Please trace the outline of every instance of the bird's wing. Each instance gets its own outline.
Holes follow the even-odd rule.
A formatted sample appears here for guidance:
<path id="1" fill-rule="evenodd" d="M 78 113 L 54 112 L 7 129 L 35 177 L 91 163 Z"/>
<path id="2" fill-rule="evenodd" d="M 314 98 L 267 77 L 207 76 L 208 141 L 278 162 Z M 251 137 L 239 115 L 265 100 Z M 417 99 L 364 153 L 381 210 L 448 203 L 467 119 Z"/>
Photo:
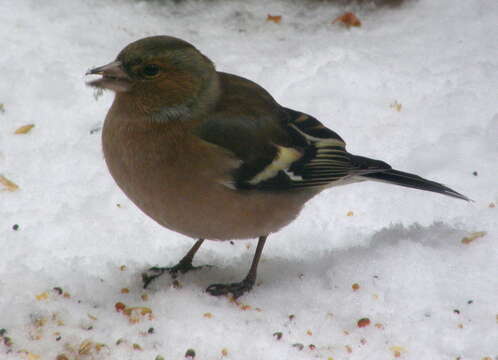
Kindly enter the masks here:
<path id="1" fill-rule="evenodd" d="M 291 189 L 321 187 L 328 187 L 340 184 L 355 176 L 391 169 L 389 165 L 380 161 L 374 161 L 352 155 L 346 151 L 344 140 L 336 133 L 325 126 L 312 116 L 289 109 L 285 109 L 287 117 L 286 130 L 293 139 L 293 149 L 300 149 L 301 155 L 282 168 L 275 176 L 255 182 L 256 179 L 250 179 L 254 182 L 253 187 L 260 189 Z M 281 154 L 285 154 L 289 150 L 285 149 Z"/>
<path id="2" fill-rule="evenodd" d="M 225 116 L 206 122 L 199 133 L 204 140 L 211 142 L 231 151 L 241 161 L 241 165 L 233 171 L 231 187 L 238 189 L 253 189 L 271 191 L 327 187 L 339 184 L 351 177 L 391 169 L 386 163 L 356 156 L 348 153 L 345 148 L 345 143 L 339 135 L 322 124 L 316 119 L 309 115 L 289 109 L 280 107 L 278 116 L 256 118 L 245 118 L 241 116 L 229 119 Z"/>
<path id="3" fill-rule="evenodd" d="M 252 81 L 231 74 L 219 73 L 221 82 L 222 96 L 215 109 L 202 123 L 196 131 L 200 138 L 230 151 L 241 165 L 231 173 L 232 180 L 228 186 L 239 189 L 280 190 L 333 186 L 352 176 L 381 171 L 391 168 L 383 162 L 357 157 L 348 153 L 345 148 L 345 143 L 339 135 L 322 124 L 316 119 L 309 115 L 280 106 L 267 91 Z"/>

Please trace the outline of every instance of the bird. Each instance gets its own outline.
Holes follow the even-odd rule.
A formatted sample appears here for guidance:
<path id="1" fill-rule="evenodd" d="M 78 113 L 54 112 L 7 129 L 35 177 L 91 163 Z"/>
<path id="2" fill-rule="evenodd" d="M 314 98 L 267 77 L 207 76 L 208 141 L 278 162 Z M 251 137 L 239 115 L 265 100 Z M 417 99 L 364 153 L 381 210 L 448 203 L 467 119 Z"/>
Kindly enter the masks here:
<path id="1" fill-rule="evenodd" d="M 396 170 L 385 162 L 349 153 L 342 138 L 311 115 L 282 106 L 262 87 L 253 81 L 233 74 L 217 71 L 213 62 L 189 42 L 172 36 L 158 35 L 140 39 L 127 45 L 111 63 L 88 70 L 86 74 L 100 76 L 86 83 L 91 87 L 112 91 L 116 94 L 105 119 L 102 131 L 102 145 L 105 162 L 116 183 L 131 201 L 148 216 L 164 227 L 197 240 L 189 251 L 174 267 L 151 267 L 142 276 L 144 288 L 165 272 L 175 276 L 198 268 L 193 265 L 193 258 L 205 240 L 224 241 L 257 238 L 258 242 L 249 271 L 241 281 L 230 283 L 215 283 L 207 287 L 206 293 L 216 296 L 226 295 L 238 298 L 252 289 L 256 281 L 258 265 L 267 237 L 295 220 L 304 204 L 326 189 L 340 185 L 371 180 L 437 193 L 468 201 L 467 197 L 441 184 L 410 173 Z"/>

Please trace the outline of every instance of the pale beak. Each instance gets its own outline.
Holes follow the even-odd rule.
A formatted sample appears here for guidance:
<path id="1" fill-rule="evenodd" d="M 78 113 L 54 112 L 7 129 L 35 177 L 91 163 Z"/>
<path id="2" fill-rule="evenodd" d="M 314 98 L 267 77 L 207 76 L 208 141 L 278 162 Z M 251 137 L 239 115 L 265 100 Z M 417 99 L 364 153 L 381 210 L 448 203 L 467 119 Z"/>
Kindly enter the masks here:
<path id="1" fill-rule="evenodd" d="M 124 70 L 120 61 L 115 61 L 105 65 L 88 70 L 85 75 L 102 75 L 102 77 L 98 79 L 87 82 L 86 84 L 90 86 L 100 88 L 113 90 L 117 92 L 122 92 L 129 91 L 132 84 L 131 79 Z"/>

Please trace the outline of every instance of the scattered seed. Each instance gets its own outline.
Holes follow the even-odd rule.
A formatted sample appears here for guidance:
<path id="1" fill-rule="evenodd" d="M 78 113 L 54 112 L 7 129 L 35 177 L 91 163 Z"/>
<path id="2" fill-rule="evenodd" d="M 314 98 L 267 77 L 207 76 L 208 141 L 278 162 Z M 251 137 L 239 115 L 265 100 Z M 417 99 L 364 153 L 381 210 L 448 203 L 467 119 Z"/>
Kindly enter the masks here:
<path id="1" fill-rule="evenodd" d="M 141 346 L 139 344 L 135 343 L 132 345 L 132 346 L 134 350 L 142 351 L 143 350 Z"/>
<path id="2" fill-rule="evenodd" d="M 26 134 L 36 125 L 32 124 L 30 124 L 22 126 L 15 130 L 14 134 Z"/>
<path id="3" fill-rule="evenodd" d="M 368 318 L 361 318 L 361 319 L 357 321 L 357 326 L 361 328 L 364 327 L 365 327 L 370 325 L 370 319 Z"/>
<path id="4" fill-rule="evenodd" d="M 54 291 L 59 295 L 62 295 L 63 293 L 63 291 L 61 287 L 54 287 L 53 290 Z"/>
<path id="5" fill-rule="evenodd" d="M 390 347 L 390 349 L 393 353 L 394 357 L 396 357 L 396 358 L 401 356 L 402 352 L 406 351 L 403 347 L 397 346 L 394 346 Z"/>
<path id="6" fill-rule="evenodd" d="M 353 216 L 354 214 L 354 212 L 352 211 L 348 211 L 346 215 L 349 217 Z"/>
<path id="7" fill-rule="evenodd" d="M 273 22 L 277 24 L 280 24 L 282 19 L 282 16 L 280 15 L 272 15 L 268 14 L 266 20 L 269 22 Z"/>
<path id="8" fill-rule="evenodd" d="M 354 27 L 360 27 L 361 25 L 361 21 L 357 18 L 355 14 L 351 12 L 347 12 L 342 15 L 338 16 L 332 23 L 333 24 L 339 22 L 343 25 L 349 28 L 349 27 L 353 26 Z"/>
<path id="9" fill-rule="evenodd" d="M 460 241 L 464 244 L 469 244 L 479 238 L 483 237 L 488 233 L 484 231 L 478 231 L 480 232 L 475 232 L 466 237 L 465 237 Z"/>
<path id="10" fill-rule="evenodd" d="M 127 270 L 127 266 L 126 265 L 122 265 L 119 267 L 120 271 L 126 271 Z M 117 205 L 119 205 L 118 203 Z"/>
<path id="11" fill-rule="evenodd" d="M 188 358 L 194 359 L 196 355 L 195 350 L 193 349 L 188 349 L 185 354 L 185 357 Z"/>
<path id="12" fill-rule="evenodd" d="M 48 299 L 49 295 L 48 292 L 45 292 L 41 293 L 37 295 L 35 295 L 36 300 L 38 300 L 39 301 Z"/>
<path id="13" fill-rule="evenodd" d="M 123 288 L 119 291 L 123 294 L 127 294 L 131 291 L 127 288 Z"/>
<path id="14" fill-rule="evenodd" d="M 399 112 L 402 110 L 402 104 L 400 103 L 396 100 L 394 102 L 390 104 L 390 107 L 395 110 Z"/>
<path id="15" fill-rule="evenodd" d="M 18 190 L 19 188 L 19 186 L 13 182 L 2 175 L 0 175 L 0 184 L 4 186 L 5 188 L 4 190 L 12 192 Z"/>
<path id="16" fill-rule="evenodd" d="M 134 313 L 139 314 L 143 316 L 148 314 L 150 315 L 152 314 L 152 310 L 148 307 L 126 307 L 123 311 L 124 314 L 128 316 L 132 316 Z"/>
<path id="17" fill-rule="evenodd" d="M 117 302 L 115 305 L 115 307 L 116 311 L 121 312 L 119 311 L 124 311 L 126 307 L 126 305 L 125 304 L 121 302 Z"/>
<path id="18" fill-rule="evenodd" d="M 93 128 L 88 132 L 92 135 L 101 131 L 102 127 L 100 126 Z"/>
<path id="19" fill-rule="evenodd" d="M 296 348 L 300 351 L 304 349 L 304 345 L 300 343 L 294 343 L 292 346 Z"/>
<path id="20" fill-rule="evenodd" d="M 93 343 L 91 340 L 86 340 L 82 342 L 79 347 L 78 352 L 79 355 L 88 355 L 90 354 Z"/>
<path id="21" fill-rule="evenodd" d="M 277 339 L 275 340 L 281 340 L 281 339 L 283 335 L 283 333 L 281 332 L 275 332 L 274 334 L 273 332 L 273 337 Z"/>
<path id="22" fill-rule="evenodd" d="M 360 289 L 360 285 L 358 283 L 354 283 L 353 285 L 352 283 L 352 287 L 353 291 L 356 291 Z"/>

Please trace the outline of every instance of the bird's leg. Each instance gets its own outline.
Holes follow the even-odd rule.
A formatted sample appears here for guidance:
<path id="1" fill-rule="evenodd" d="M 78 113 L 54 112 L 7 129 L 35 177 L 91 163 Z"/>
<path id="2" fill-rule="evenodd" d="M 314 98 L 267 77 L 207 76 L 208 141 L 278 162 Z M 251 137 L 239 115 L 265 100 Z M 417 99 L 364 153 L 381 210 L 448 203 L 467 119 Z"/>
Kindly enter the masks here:
<path id="1" fill-rule="evenodd" d="M 258 264 L 260 260 L 262 252 L 267 236 L 261 236 L 258 241 L 257 247 L 252 262 L 250 269 L 245 278 L 240 282 L 225 284 L 213 284 L 209 286 L 206 290 L 210 295 L 217 296 L 231 294 L 235 299 L 239 297 L 246 292 L 250 291 L 255 283 L 257 275 L 257 270 Z"/>
<path id="2" fill-rule="evenodd" d="M 142 274 L 143 287 L 146 288 L 154 280 L 166 272 L 170 273 L 174 279 L 179 272 L 184 273 L 201 268 L 202 267 L 194 267 L 192 263 L 194 256 L 199 249 L 205 239 L 200 239 L 196 241 L 196 242 L 183 258 L 175 266 L 169 267 L 153 267 L 149 269 L 149 270 Z"/>

